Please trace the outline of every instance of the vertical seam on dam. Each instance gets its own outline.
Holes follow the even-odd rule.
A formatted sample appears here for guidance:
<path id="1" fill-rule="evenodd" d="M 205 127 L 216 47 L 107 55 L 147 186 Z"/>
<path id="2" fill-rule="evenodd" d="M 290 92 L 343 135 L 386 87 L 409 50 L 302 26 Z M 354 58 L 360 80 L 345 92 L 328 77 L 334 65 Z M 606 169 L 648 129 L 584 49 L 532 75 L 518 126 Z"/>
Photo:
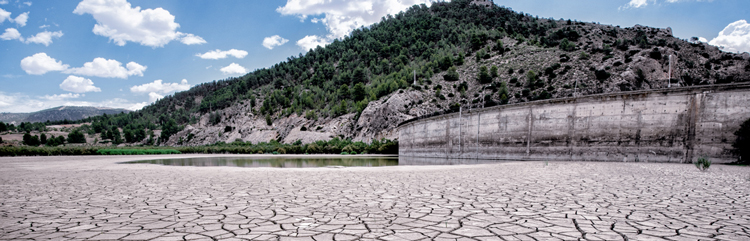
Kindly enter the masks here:
<path id="1" fill-rule="evenodd" d="M 527 141 L 526 156 L 530 156 L 530 146 L 532 139 L 531 134 L 532 136 L 533 122 L 533 117 L 534 119 L 533 112 L 533 108 L 531 107 L 529 107 L 528 120 L 528 125 L 527 123 L 528 128 L 527 137 Z"/>

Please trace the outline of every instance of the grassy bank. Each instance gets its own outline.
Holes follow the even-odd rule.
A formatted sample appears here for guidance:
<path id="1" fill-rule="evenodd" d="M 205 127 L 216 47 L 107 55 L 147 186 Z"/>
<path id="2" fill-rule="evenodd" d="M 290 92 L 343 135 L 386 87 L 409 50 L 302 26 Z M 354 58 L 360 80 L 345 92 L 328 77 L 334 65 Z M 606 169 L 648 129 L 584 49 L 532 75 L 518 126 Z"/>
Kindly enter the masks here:
<path id="1" fill-rule="evenodd" d="M 298 142 L 290 144 L 284 144 L 274 141 L 254 144 L 243 142 L 224 143 L 222 142 L 211 145 L 186 147 L 159 147 L 151 146 L 129 147 L 97 147 L 63 146 L 52 147 L 46 146 L 35 147 L 31 146 L 12 146 L 0 147 L 0 156 L 53 156 L 76 155 L 137 155 L 197 153 L 210 154 L 344 154 L 398 154 L 398 141 L 376 140 L 371 143 L 355 142 L 347 140 L 334 139 L 329 141 L 319 141 L 307 144 L 302 144 Z"/>

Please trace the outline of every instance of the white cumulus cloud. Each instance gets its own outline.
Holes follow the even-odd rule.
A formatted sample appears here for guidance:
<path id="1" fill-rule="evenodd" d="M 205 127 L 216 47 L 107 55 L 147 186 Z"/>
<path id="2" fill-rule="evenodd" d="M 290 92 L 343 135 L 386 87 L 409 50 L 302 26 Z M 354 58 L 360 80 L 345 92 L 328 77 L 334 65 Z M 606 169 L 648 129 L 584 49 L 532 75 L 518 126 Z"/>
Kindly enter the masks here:
<path id="1" fill-rule="evenodd" d="M 197 54 L 195 55 L 203 59 L 223 59 L 229 57 L 227 56 L 232 56 L 236 58 L 242 59 L 248 55 L 248 52 L 243 50 L 231 49 L 226 51 L 222 51 L 218 49 L 211 51 L 201 54 Z"/>
<path id="2" fill-rule="evenodd" d="M 224 74 L 244 74 L 248 72 L 247 69 L 235 63 L 231 63 L 231 64 L 227 66 L 220 69 Z"/>
<path id="3" fill-rule="evenodd" d="M 68 94 L 56 94 L 49 96 L 51 95 L 46 95 L 43 97 L 41 98 L 48 100 L 61 100 L 78 98 L 84 95 L 80 94 L 66 93 Z"/>
<path id="4" fill-rule="evenodd" d="M 686 2 L 690 1 L 705 2 L 713 2 L 713 0 L 662 0 L 664 1 L 656 0 L 630 0 L 627 4 L 618 8 L 620 10 L 634 8 L 642 8 L 648 6 L 649 4 L 658 5 L 662 2 L 671 3 Z"/>
<path id="5" fill-rule="evenodd" d="M 331 42 L 331 41 L 321 37 L 313 35 L 309 35 L 297 41 L 297 45 L 302 48 L 302 49 L 307 50 L 313 49 L 319 46 L 323 47 Z"/>
<path id="6" fill-rule="evenodd" d="M 7 40 L 12 40 L 17 39 L 23 41 L 23 39 L 21 36 L 21 35 L 17 29 L 13 28 L 7 28 L 3 34 L 1 36 L 0 34 L 0 39 Z"/>
<path id="7" fill-rule="evenodd" d="M 718 36 L 710 41 L 709 44 L 716 46 L 723 47 L 723 50 L 729 52 L 750 52 L 750 24 L 745 20 L 739 20 L 728 25 L 725 29 L 720 32 Z"/>
<path id="8" fill-rule="evenodd" d="M 141 85 L 134 86 L 130 88 L 130 91 L 136 93 L 156 93 L 167 94 L 179 91 L 184 91 L 190 89 L 191 85 L 189 85 L 187 80 L 183 79 L 180 83 L 163 83 L 163 80 L 155 80 L 154 82 L 148 83 Z"/>
<path id="9" fill-rule="evenodd" d="M 29 17 L 28 18 L 29 12 L 26 12 L 19 15 L 14 19 L 13 20 L 16 24 L 22 27 L 25 26 L 27 22 Z"/>
<path id="10" fill-rule="evenodd" d="M 24 71 L 29 74 L 36 75 L 41 75 L 51 71 L 62 71 L 68 69 L 69 65 L 63 64 L 62 65 L 62 61 L 58 61 L 53 58 L 42 52 L 27 57 L 21 60 L 21 66 Z"/>
<path id="11" fill-rule="evenodd" d="M 102 90 L 99 88 L 94 86 L 94 84 L 92 80 L 81 77 L 70 75 L 59 85 L 62 90 L 78 93 L 93 92 L 99 92 Z"/>
<path id="12" fill-rule="evenodd" d="M 152 92 L 150 92 L 149 95 L 149 100 L 152 104 L 153 103 L 158 100 L 163 98 L 165 96 Z"/>
<path id="13" fill-rule="evenodd" d="M 182 34 L 180 40 L 183 44 L 189 45 L 193 45 L 198 44 L 198 45 L 207 43 L 202 37 L 193 35 L 194 34 Z"/>
<path id="14" fill-rule="evenodd" d="M 90 13 L 97 22 L 93 29 L 94 33 L 101 36 L 107 37 L 116 44 L 123 47 L 128 41 L 138 43 L 145 46 L 156 47 L 162 47 L 166 44 L 174 40 L 179 40 L 185 44 L 200 44 L 206 41 L 197 36 L 176 31 L 180 26 L 175 20 L 175 16 L 168 11 L 162 8 L 150 9 L 142 9 L 139 7 L 131 7 L 131 4 L 125 0 L 83 0 L 78 4 L 73 13 L 81 15 Z"/>
<path id="15" fill-rule="evenodd" d="M 12 21 L 11 14 L 11 13 L 1 8 L 0 9 L 0 23 L 2 23 L 6 20 Z"/>
<path id="16" fill-rule="evenodd" d="M 638 8 L 647 6 L 648 4 L 647 0 L 631 0 L 628 4 L 629 7 Z"/>
<path id="17" fill-rule="evenodd" d="M 84 63 L 83 67 L 65 70 L 64 73 L 107 78 L 117 78 L 126 79 L 130 76 L 134 75 L 143 76 L 143 72 L 148 68 L 146 67 L 134 62 L 129 62 L 124 68 L 119 61 L 112 59 L 105 59 L 99 57 L 90 62 Z"/>
<path id="18" fill-rule="evenodd" d="M 139 110 L 148 105 L 150 103 L 146 102 L 141 102 L 132 105 L 124 109 L 127 109 L 133 111 Z"/>
<path id="19" fill-rule="evenodd" d="M 18 40 L 22 42 L 27 44 L 32 43 L 42 44 L 48 46 L 53 42 L 53 38 L 59 38 L 63 36 L 62 31 L 51 32 L 47 31 L 40 32 L 33 36 L 31 36 L 25 39 L 23 38 L 18 30 L 14 28 L 7 28 L 4 33 L 0 35 L 0 39 L 5 40 Z"/>
<path id="20" fill-rule="evenodd" d="M 63 36 L 63 35 L 62 31 L 51 32 L 47 31 L 43 31 L 38 33 L 34 36 L 26 38 L 25 43 L 33 43 L 42 44 L 48 47 L 50 43 L 52 43 L 52 38 L 59 38 Z"/>
<path id="21" fill-rule="evenodd" d="M 325 38 L 319 37 L 313 39 L 309 35 L 297 42 L 303 49 L 308 50 L 311 43 L 329 43 L 334 39 L 343 37 L 347 35 L 353 30 L 362 26 L 368 26 L 379 21 L 384 16 L 389 14 L 394 15 L 405 10 L 409 7 L 416 4 L 425 4 L 428 6 L 435 0 L 328 0 L 324 1 L 318 0 L 288 0 L 285 5 L 275 10 L 283 15 L 291 15 L 299 17 L 303 21 L 307 16 L 318 15 L 324 15 L 325 17 L 321 19 L 315 19 L 315 22 L 323 23 L 326 27 L 329 33 Z"/>
<path id="22" fill-rule="evenodd" d="M 135 75 L 142 76 L 147 67 L 134 62 L 129 62 L 124 68 L 119 61 L 112 59 L 105 59 L 100 57 L 96 58 L 91 62 L 84 63 L 83 67 L 75 68 L 69 68 L 70 66 L 55 59 L 42 52 L 22 59 L 21 66 L 28 74 L 41 75 L 51 71 L 62 71 L 63 73 L 106 78 L 119 78 L 126 79 L 130 76 Z"/>
<path id="23" fill-rule="evenodd" d="M 264 38 L 262 45 L 267 48 L 269 49 L 273 49 L 275 47 L 280 46 L 288 42 L 290 40 L 282 38 L 278 35 L 274 35 L 274 36 Z"/>

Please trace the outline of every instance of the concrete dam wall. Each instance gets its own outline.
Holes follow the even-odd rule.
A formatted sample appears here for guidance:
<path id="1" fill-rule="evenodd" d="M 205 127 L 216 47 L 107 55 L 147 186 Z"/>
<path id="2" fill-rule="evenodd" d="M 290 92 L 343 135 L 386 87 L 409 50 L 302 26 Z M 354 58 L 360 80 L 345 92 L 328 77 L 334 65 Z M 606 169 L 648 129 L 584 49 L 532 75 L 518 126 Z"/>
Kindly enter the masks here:
<path id="1" fill-rule="evenodd" d="M 577 161 L 673 162 L 678 163 L 692 162 L 700 157 L 708 157 L 713 163 L 726 163 L 736 161 L 736 157 L 731 153 L 736 131 L 742 123 L 750 117 L 750 83 L 732 84 L 627 92 L 538 101 L 472 110 L 404 122 L 399 127 L 399 155 L 408 157 L 524 160 Z"/>

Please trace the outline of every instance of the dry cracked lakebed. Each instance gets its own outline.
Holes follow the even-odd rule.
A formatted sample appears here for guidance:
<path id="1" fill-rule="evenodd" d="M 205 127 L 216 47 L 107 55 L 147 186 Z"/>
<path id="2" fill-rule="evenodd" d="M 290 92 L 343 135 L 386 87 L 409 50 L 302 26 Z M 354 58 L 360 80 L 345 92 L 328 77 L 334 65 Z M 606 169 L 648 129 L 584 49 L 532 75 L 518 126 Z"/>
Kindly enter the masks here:
<path id="1" fill-rule="evenodd" d="M 107 240 L 111 239 L 134 240 L 455 240 L 750 240 L 750 167 L 715 165 L 707 172 L 700 172 L 691 164 L 555 162 L 505 162 L 493 164 L 438 166 L 408 166 L 282 169 L 278 168 L 188 167 L 147 164 L 116 164 L 120 162 L 156 158 L 152 156 L 86 157 L 26 157 L 0 158 L 0 240 Z M 194 157 L 198 155 L 183 155 L 178 157 Z"/>

